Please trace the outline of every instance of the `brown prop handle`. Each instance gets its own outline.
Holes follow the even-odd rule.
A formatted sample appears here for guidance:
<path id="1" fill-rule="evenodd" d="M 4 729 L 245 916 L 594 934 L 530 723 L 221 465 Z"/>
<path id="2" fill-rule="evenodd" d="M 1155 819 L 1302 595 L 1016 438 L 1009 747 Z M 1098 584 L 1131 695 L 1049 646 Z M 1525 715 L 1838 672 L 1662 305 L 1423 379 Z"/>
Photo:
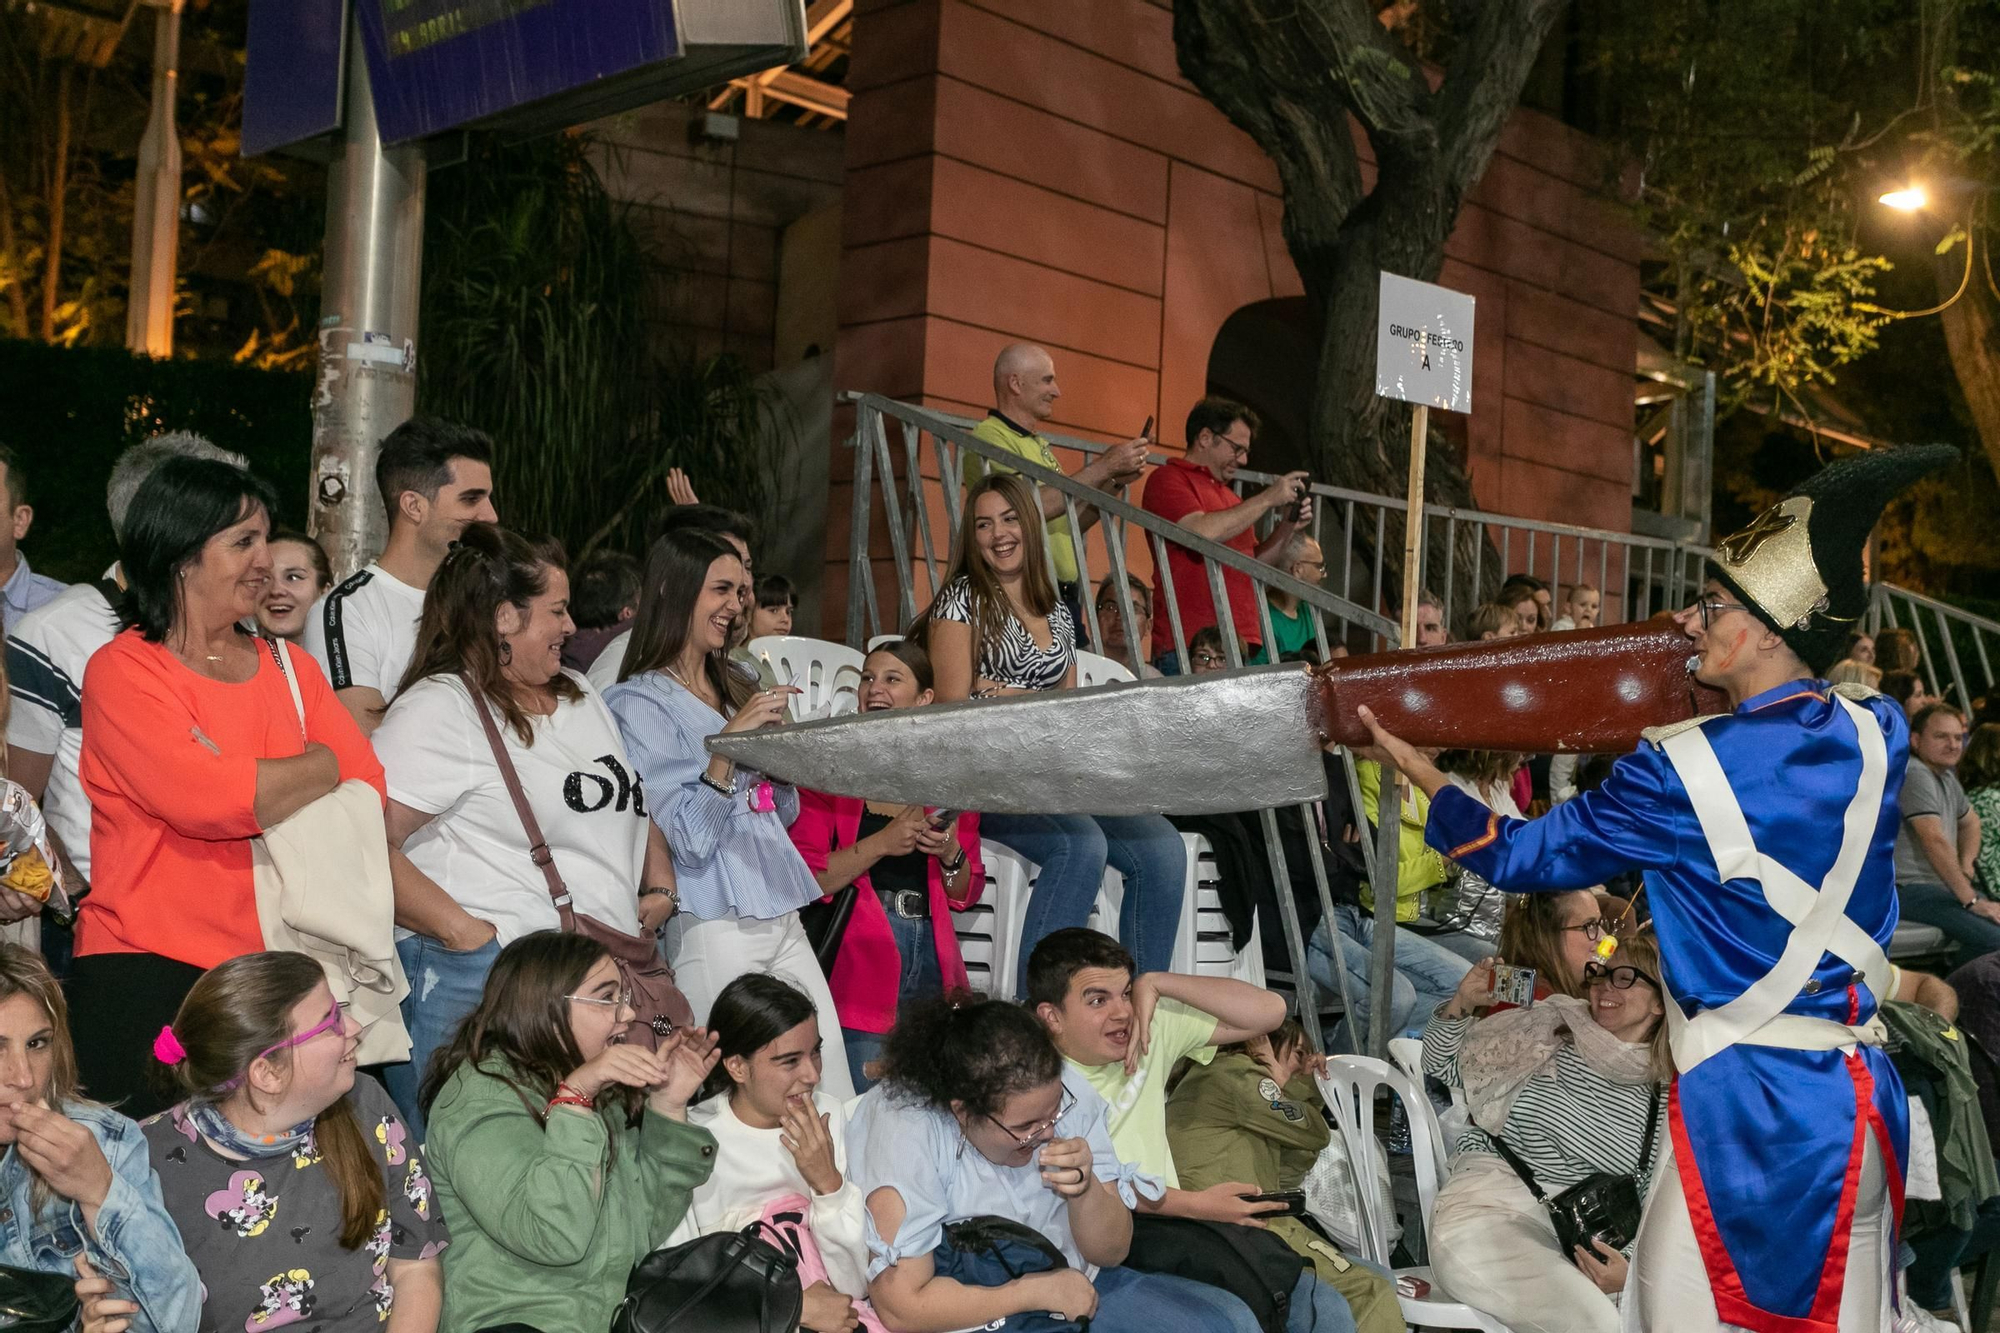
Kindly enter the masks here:
<path id="1" fill-rule="evenodd" d="M 1347 745 L 1367 745 L 1371 738 L 1355 712 L 1365 704 L 1385 729 L 1419 748 L 1451 748 L 1523 752 L 1623 752 L 1636 747 L 1643 730 L 1727 709 L 1723 694 L 1696 683 L 1687 669 L 1693 646 L 1663 615 L 1644 623 L 1341 658 L 1315 670 L 1321 685 L 1316 723 L 1323 738 Z"/>

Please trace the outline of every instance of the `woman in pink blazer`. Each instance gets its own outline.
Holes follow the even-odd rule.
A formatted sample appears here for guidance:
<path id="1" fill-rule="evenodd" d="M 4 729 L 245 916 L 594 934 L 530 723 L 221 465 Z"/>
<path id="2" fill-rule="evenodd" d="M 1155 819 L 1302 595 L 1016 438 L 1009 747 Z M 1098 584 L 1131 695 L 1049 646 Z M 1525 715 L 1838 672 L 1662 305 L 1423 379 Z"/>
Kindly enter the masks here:
<path id="1" fill-rule="evenodd" d="M 857 1093 L 871 1085 L 864 1068 L 874 1062 L 902 1001 L 968 984 L 951 916 L 976 902 L 984 882 L 976 813 L 926 809 L 800 790 L 800 813 L 789 834 L 822 888 L 831 896 L 853 884 L 857 893 L 830 979 Z M 920 645 L 906 640 L 881 647 L 865 658 L 859 700 L 863 711 L 929 705 L 934 695 L 929 657 Z"/>

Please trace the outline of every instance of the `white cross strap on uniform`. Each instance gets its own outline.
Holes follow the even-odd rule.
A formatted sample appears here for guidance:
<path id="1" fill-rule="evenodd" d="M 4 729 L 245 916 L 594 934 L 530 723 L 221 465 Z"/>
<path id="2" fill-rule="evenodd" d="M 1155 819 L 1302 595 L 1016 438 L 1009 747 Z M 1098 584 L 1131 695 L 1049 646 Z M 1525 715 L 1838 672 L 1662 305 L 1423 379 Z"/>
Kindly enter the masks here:
<path id="1" fill-rule="evenodd" d="M 1793 927 L 1776 965 L 1735 999 L 1690 1018 L 1670 993 L 1666 1007 L 1676 1064 L 1682 1074 L 1735 1043 L 1829 1050 L 1884 1039 L 1879 1019 L 1857 1026 L 1783 1012 L 1804 987 L 1823 956 L 1830 953 L 1872 982 L 1878 996 L 1890 982 L 1890 966 L 1882 947 L 1845 913 L 1867 857 L 1880 814 L 1887 773 L 1886 744 L 1874 715 L 1837 695 L 1833 700 L 1854 724 L 1861 758 L 1860 779 L 1842 820 L 1842 840 L 1835 861 L 1817 890 L 1779 861 L 1759 851 L 1726 774 L 1701 728 L 1685 730 L 1660 743 L 1687 792 L 1722 881 L 1756 881 L 1771 909 Z"/>

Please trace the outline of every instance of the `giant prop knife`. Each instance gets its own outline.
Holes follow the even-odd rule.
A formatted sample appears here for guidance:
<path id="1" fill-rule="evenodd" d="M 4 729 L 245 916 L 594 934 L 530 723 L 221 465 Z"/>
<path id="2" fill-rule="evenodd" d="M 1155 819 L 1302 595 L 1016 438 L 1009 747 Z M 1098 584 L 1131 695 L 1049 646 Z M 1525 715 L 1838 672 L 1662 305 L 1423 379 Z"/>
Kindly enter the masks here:
<path id="1" fill-rule="evenodd" d="M 1285 664 L 1071 691 L 1047 692 L 822 720 L 708 738 L 708 748 L 742 766 L 797 785 L 841 795 L 992 813 L 1197 814 L 1293 804 L 1326 796 L 1323 744 L 1366 745 L 1370 739 L 1355 710 L 1366 704 L 1383 727 L 1417 746 L 1540 753 L 1627 751 L 1646 729 L 1722 709 L 1722 695 L 1694 683 L 1688 638 L 1662 618 L 1640 624 L 1336 659 L 1323 667 Z"/>

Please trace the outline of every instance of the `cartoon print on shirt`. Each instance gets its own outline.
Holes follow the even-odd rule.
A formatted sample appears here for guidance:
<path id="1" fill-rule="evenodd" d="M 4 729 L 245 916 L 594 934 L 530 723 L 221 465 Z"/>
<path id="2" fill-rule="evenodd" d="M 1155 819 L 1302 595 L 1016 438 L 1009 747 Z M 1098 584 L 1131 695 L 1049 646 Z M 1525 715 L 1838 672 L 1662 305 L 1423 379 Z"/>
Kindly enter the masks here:
<path id="1" fill-rule="evenodd" d="M 385 1115 L 381 1117 L 374 1130 L 374 1139 L 386 1149 L 386 1164 L 393 1166 L 403 1163 L 407 1154 L 405 1146 L 407 1131 L 400 1121 L 393 1117 Z"/>
<path id="2" fill-rule="evenodd" d="M 275 1218 L 278 1208 L 278 1198 L 266 1192 L 264 1178 L 259 1171 L 245 1169 L 232 1174 L 226 1187 L 210 1194 L 204 1202 L 204 1211 L 240 1239 L 253 1238 L 262 1234 Z"/>
<path id="3" fill-rule="evenodd" d="M 244 1326 L 246 1333 L 255 1333 L 296 1323 L 310 1317 L 316 1304 L 315 1283 L 310 1271 L 304 1268 L 295 1268 L 273 1276 L 260 1286 L 258 1306 L 246 1320 Z"/>
<path id="4" fill-rule="evenodd" d="M 428 1221 L 431 1216 L 432 1185 L 418 1160 L 412 1159 L 408 1164 L 403 1184 L 404 1195 L 420 1219 Z"/>

